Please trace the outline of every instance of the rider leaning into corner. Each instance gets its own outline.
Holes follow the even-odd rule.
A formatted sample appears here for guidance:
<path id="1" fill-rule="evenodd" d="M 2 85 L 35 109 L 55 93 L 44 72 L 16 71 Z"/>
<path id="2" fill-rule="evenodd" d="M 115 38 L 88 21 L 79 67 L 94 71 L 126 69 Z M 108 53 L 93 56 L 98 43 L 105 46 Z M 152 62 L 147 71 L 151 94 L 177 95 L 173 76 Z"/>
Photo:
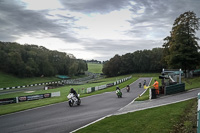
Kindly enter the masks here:
<path id="1" fill-rule="evenodd" d="M 79 101 L 80 100 L 76 91 L 72 88 L 70 89 L 70 93 L 73 93 L 76 97 Z"/>

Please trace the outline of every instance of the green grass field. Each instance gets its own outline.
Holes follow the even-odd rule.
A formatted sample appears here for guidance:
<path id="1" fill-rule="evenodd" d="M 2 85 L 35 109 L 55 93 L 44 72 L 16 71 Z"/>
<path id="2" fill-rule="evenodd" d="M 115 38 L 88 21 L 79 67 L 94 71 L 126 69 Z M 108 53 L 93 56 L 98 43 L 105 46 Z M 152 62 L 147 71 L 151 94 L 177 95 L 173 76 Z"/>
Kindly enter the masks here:
<path id="1" fill-rule="evenodd" d="M 89 63 L 88 64 L 88 71 L 94 73 L 102 73 L 103 64 Z"/>
<path id="2" fill-rule="evenodd" d="M 186 110 L 188 110 L 188 112 L 192 112 L 191 111 L 192 106 L 196 111 L 196 99 L 192 99 L 187 101 L 173 104 L 144 110 L 126 114 L 121 115 L 117 116 L 112 116 L 104 119 L 98 122 L 80 130 L 76 132 L 79 133 L 129 133 L 171 133 L 176 132 L 177 124 L 183 124 L 182 128 L 184 127 L 186 131 L 185 133 L 188 132 L 188 133 L 194 130 L 195 131 L 196 130 L 192 128 L 196 126 L 195 120 L 186 122 L 190 124 L 190 126 L 181 122 L 182 119 L 185 115 Z M 193 117 L 196 118 L 196 116 Z"/>
<path id="3" fill-rule="evenodd" d="M 14 76 L 10 74 L 5 74 L 7 73 L 0 72 L 0 88 L 9 87 L 13 87 L 17 86 L 28 85 L 38 83 L 40 83 L 54 81 L 58 81 L 61 80 L 55 77 L 42 77 L 26 78 L 19 78 Z"/>

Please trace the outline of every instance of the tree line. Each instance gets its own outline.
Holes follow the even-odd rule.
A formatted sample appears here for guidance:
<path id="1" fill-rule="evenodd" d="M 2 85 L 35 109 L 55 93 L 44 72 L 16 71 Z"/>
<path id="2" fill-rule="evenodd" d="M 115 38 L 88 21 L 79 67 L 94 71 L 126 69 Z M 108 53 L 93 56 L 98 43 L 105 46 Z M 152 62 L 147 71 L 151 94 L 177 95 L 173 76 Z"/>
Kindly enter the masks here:
<path id="1" fill-rule="evenodd" d="M 108 61 L 104 63 L 103 68 L 103 73 L 108 76 L 114 76 L 126 74 L 135 73 L 139 73 L 146 72 L 144 73 L 156 72 L 160 72 L 162 68 L 164 68 L 166 67 L 166 63 L 165 65 L 162 60 L 163 52 L 163 48 L 154 48 L 151 50 L 139 50 L 132 53 L 128 53 L 122 56 L 116 55 Z"/>
<path id="2" fill-rule="evenodd" d="M 62 52 L 54 51 L 48 49 L 42 46 L 32 45 L 24 44 L 26 45 L 21 45 L 17 43 L 13 42 L 0 42 L 0 71 L 2 71 L 8 73 L 13 74 L 19 77 L 27 77 L 50 76 L 54 76 L 58 74 L 63 75 L 67 75 L 71 76 L 76 75 L 83 73 L 88 70 L 88 67 L 86 61 L 78 59 L 76 59 L 73 55 Z"/>
<path id="3" fill-rule="evenodd" d="M 113 76 L 132 73 L 147 72 L 161 72 L 162 68 L 173 69 L 180 69 L 184 70 L 185 74 L 188 71 L 196 69 L 200 69 L 200 54 L 199 50 L 200 48 L 197 41 L 199 40 L 199 38 L 195 36 L 196 32 L 199 28 L 200 23 L 199 22 L 200 18 L 196 17 L 195 13 L 191 11 L 189 11 L 182 14 L 177 18 L 176 18 L 169 36 L 168 36 L 164 39 L 165 43 L 161 46 L 164 48 L 155 48 L 151 50 L 139 50 L 133 53 L 128 53 L 122 56 L 116 55 L 104 64 L 103 69 L 103 73 L 108 76 Z"/>

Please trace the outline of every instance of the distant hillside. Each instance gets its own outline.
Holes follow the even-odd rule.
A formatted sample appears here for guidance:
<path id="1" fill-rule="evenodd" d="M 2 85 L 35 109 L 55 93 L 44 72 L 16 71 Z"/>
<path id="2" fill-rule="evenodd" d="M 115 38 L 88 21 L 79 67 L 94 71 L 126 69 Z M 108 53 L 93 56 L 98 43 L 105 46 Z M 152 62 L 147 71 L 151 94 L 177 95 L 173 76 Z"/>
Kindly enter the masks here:
<path id="1" fill-rule="evenodd" d="M 91 63 L 87 63 L 88 65 L 88 71 L 94 73 L 102 73 L 103 64 Z"/>

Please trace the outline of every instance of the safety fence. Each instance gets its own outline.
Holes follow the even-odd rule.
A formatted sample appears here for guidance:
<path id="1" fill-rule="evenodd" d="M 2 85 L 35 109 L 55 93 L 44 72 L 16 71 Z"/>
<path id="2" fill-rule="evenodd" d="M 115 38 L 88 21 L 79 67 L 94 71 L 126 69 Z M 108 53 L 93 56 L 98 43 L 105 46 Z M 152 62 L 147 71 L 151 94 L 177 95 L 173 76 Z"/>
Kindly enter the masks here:
<path id="1" fill-rule="evenodd" d="M 17 103 L 27 101 L 37 100 L 47 98 L 53 97 L 60 96 L 60 90 L 59 92 L 55 92 L 42 94 L 30 95 L 25 96 L 21 96 L 13 98 L 0 99 L 0 105 L 3 105 L 13 103 Z"/>
<path id="2" fill-rule="evenodd" d="M 130 76 L 125 78 L 124 78 L 120 80 L 115 81 L 117 82 L 110 83 L 103 85 L 92 87 L 90 87 L 86 89 L 82 88 L 83 89 L 78 89 L 78 93 L 89 93 L 100 90 L 113 86 L 117 85 L 128 80 L 132 78 L 132 76 Z"/>
<path id="3" fill-rule="evenodd" d="M 176 84 L 168 86 L 166 86 L 166 88 L 164 90 L 164 94 L 167 95 L 173 94 L 185 91 L 185 83 L 179 83 L 181 84 Z"/>

